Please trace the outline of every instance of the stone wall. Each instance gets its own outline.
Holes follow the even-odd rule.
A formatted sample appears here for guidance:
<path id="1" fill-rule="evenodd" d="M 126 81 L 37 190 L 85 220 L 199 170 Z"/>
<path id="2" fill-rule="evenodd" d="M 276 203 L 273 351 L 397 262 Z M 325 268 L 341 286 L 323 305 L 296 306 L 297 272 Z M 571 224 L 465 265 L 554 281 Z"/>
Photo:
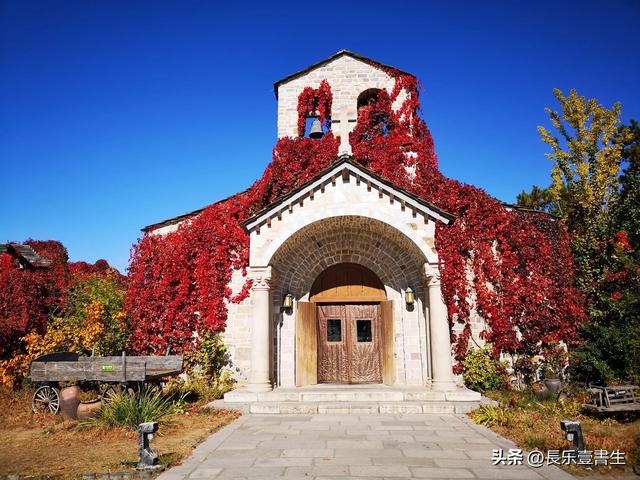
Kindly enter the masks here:
<path id="1" fill-rule="evenodd" d="M 232 361 L 230 367 L 236 380 L 241 383 L 247 381 L 250 368 L 251 331 L 252 305 L 250 296 L 239 303 L 227 303 L 227 321 L 225 330 L 223 333 L 223 340 L 228 349 L 229 356 Z M 239 293 L 242 289 L 246 281 L 240 270 L 235 270 L 232 275 L 232 279 L 229 286 L 232 290 L 234 295 Z"/>

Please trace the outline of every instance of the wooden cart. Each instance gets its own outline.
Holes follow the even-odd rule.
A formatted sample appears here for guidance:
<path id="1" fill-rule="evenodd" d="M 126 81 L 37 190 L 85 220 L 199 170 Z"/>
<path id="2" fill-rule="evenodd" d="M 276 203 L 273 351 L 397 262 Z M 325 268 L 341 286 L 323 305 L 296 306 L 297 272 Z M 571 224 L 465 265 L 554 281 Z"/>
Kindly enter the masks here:
<path id="1" fill-rule="evenodd" d="M 108 396 L 117 387 L 127 388 L 133 386 L 140 387 L 147 383 L 157 383 L 164 378 L 182 373 L 183 355 L 151 356 L 127 356 L 124 351 L 122 356 L 90 357 L 83 357 L 71 352 L 57 352 L 41 356 L 32 361 L 30 368 L 31 381 L 39 385 L 32 398 L 32 407 L 35 412 L 49 412 L 56 415 L 60 407 L 60 382 L 71 382 L 95 387 L 98 395 L 82 402 L 91 403 L 99 401 Z"/>

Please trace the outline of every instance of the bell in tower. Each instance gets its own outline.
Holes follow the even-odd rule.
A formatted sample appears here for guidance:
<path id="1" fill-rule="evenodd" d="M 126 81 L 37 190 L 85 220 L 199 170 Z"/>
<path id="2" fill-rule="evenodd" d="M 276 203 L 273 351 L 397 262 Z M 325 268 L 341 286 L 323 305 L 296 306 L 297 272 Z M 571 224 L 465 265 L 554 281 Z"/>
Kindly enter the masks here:
<path id="1" fill-rule="evenodd" d="M 318 139 L 322 138 L 324 134 L 320 120 L 317 118 L 315 118 L 312 123 L 311 129 L 309 135 L 310 138 L 314 139 Z"/>

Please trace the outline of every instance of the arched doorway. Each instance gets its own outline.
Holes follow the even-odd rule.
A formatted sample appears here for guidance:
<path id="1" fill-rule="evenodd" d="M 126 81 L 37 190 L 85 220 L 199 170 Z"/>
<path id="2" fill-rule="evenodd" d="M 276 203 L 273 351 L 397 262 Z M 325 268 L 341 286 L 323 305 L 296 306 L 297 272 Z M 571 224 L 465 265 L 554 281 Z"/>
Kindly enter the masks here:
<path id="1" fill-rule="evenodd" d="M 301 371 L 297 383 L 301 385 L 311 383 L 392 383 L 393 361 L 393 327 L 391 303 L 387 298 L 383 283 L 372 271 L 361 265 L 353 263 L 340 263 L 325 269 L 315 280 L 310 292 L 310 302 L 299 302 L 297 329 L 298 367 Z"/>

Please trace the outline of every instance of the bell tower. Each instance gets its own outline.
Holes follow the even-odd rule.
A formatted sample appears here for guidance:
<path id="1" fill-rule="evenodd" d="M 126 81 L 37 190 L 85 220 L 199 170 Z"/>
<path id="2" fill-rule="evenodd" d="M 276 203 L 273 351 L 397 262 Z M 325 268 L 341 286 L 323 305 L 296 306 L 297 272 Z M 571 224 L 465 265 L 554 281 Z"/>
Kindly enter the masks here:
<path id="1" fill-rule="evenodd" d="M 278 138 L 299 136 L 298 125 L 298 100 L 305 87 L 318 89 L 324 80 L 329 84 L 332 96 L 332 106 L 329 127 L 333 134 L 341 138 L 339 154 L 351 154 L 351 147 L 349 143 L 349 134 L 356 125 L 359 106 L 378 91 L 385 88 L 391 94 L 395 84 L 394 78 L 386 72 L 395 69 L 347 50 L 341 50 L 335 54 L 305 69 L 292 74 L 276 82 L 274 88 L 278 104 Z M 311 116 L 306 121 L 305 135 L 313 138 L 322 137 L 322 125 Z M 406 99 L 404 90 L 397 97 L 393 107 L 396 108 Z"/>

